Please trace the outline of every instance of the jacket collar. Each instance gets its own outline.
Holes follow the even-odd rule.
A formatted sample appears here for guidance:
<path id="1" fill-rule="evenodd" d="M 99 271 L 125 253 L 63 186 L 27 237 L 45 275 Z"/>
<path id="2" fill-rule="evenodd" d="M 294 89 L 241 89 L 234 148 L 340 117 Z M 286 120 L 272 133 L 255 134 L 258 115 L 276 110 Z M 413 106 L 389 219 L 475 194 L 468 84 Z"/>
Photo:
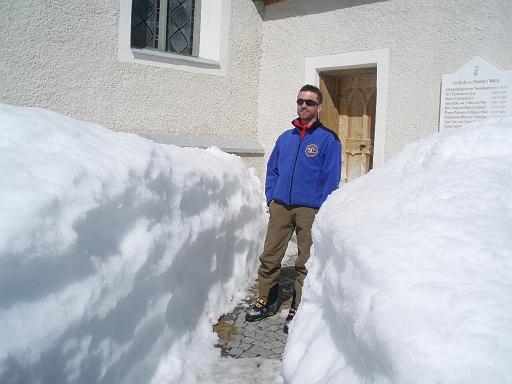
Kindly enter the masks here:
<path id="1" fill-rule="evenodd" d="M 292 121 L 292 125 L 295 127 L 294 132 L 294 133 L 298 133 L 302 130 L 308 131 L 312 131 L 320 126 L 322 126 L 322 124 L 318 118 L 310 127 L 303 127 L 300 122 L 300 120 L 301 119 L 297 118 Z"/>

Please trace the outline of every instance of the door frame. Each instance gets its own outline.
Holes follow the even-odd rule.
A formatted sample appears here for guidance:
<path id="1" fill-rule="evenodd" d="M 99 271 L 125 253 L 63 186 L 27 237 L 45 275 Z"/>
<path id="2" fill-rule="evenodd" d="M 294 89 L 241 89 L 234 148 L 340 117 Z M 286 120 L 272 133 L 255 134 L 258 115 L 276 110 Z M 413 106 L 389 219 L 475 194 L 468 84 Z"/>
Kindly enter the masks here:
<path id="1" fill-rule="evenodd" d="M 307 57 L 305 63 L 305 83 L 320 86 L 320 73 L 324 71 L 365 68 L 377 68 L 377 85 L 374 147 L 373 168 L 376 168 L 382 165 L 384 161 L 385 137 L 387 107 L 388 91 L 389 53 L 388 48 L 375 50 L 361 51 L 338 54 L 313 57 Z"/>

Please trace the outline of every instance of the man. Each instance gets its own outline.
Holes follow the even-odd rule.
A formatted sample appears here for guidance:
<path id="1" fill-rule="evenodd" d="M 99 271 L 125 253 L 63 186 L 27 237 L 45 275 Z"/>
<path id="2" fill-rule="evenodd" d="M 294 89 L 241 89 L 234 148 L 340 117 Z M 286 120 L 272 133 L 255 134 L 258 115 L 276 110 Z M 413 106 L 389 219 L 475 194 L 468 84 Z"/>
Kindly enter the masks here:
<path id="1" fill-rule="evenodd" d="M 310 255 L 312 240 L 311 230 L 315 215 L 327 196 L 338 187 L 341 177 L 341 144 L 336 134 L 323 126 L 319 119 L 319 113 L 322 107 L 322 94 L 316 86 L 306 85 L 300 89 L 297 98 L 297 110 L 298 118 L 292 121 L 293 128 L 280 135 L 268 161 L 265 192 L 270 215 L 263 252 L 259 259 L 261 263 L 258 272 L 259 298 L 246 314 L 246 321 L 256 321 L 272 315 L 276 313 L 279 290 L 278 281 L 283 257 L 294 229 L 297 235 L 298 255 L 294 265 L 297 273 L 292 302 L 285 324 L 286 333 L 301 300 L 302 288 L 307 271 L 305 265 Z"/>

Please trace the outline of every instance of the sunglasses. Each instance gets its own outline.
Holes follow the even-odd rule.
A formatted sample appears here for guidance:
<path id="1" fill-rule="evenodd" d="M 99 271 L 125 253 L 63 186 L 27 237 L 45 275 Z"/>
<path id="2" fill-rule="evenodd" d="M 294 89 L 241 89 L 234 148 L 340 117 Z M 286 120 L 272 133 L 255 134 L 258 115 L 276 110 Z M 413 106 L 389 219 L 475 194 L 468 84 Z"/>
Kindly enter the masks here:
<path id="1" fill-rule="evenodd" d="M 297 105 L 300 106 L 304 103 L 306 103 L 307 106 L 317 106 L 318 104 L 318 102 L 314 100 L 308 99 L 302 99 L 300 98 L 296 100 Z"/>

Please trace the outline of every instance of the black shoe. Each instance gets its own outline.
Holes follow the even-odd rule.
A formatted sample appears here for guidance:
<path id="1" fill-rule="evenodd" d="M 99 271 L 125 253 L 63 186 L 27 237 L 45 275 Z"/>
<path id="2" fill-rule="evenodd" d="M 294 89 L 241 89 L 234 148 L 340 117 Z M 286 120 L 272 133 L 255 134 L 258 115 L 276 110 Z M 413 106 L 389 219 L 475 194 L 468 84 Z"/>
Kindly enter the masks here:
<path id="1" fill-rule="evenodd" d="M 284 333 L 288 334 L 289 327 L 296 313 L 296 309 L 292 307 L 289 310 L 288 315 L 285 321 L 284 328 Z"/>
<path id="2" fill-rule="evenodd" d="M 247 311 L 245 319 L 250 322 L 256 321 L 274 315 L 276 311 L 277 305 L 277 300 L 272 303 L 268 303 L 268 299 L 264 297 L 258 299 L 255 303 L 252 308 Z"/>

